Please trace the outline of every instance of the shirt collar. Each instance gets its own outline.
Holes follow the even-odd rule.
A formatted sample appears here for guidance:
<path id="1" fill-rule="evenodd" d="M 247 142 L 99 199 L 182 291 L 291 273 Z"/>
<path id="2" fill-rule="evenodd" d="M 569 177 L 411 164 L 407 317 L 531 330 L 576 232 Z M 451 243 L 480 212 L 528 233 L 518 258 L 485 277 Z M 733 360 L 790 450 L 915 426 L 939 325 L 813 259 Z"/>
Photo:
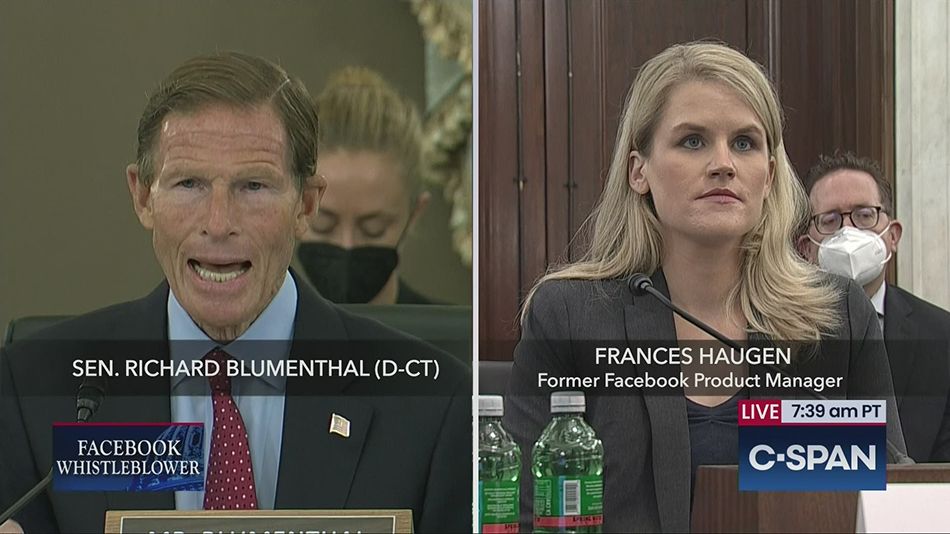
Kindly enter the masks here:
<path id="1" fill-rule="evenodd" d="M 877 312 L 878 316 L 883 317 L 884 315 L 884 302 L 886 287 L 887 284 L 882 282 L 880 287 L 870 298 L 874 308 Z"/>
<path id="2" fill-rule="evenodd" d="M 278 361 L 287 358 L 293 337 L 294 320 L 296 313 L 298 293 L 295 282 L 288 271 L 277 293 L 261 314 L 240 337 L 221 348 L 235 359 L 246 361 L 253 359 Z M 220 345 L 208 337 L 196 324 L 177 299 L 173 291 L 169 290 L 167 305 L 168 329 L 171 361 L 174 366 L 183 361 L 200 360 L 209 352 Z M 274 388 L 282 389 L 286 381 L 286 376 L 265 376 L 260 378 Z M 170 381 L 173 390 L 186 376 L 173 376 Z"/>

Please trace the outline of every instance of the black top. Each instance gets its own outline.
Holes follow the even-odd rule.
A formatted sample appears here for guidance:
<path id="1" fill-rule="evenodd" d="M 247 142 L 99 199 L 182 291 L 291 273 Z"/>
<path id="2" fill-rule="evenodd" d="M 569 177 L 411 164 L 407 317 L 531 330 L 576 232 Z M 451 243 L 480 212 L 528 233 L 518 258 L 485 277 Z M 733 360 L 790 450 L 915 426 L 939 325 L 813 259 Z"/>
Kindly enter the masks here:
<path id="1" fill-rule="evenodd" d="M 738 463 L 738 433 L 737 428 L 739 400 L 748 398 L 748 390 L 743 388 L 730 398 L 717 406 L 709 407 L 697 403 L 687 398 L 687 414 L 689 429 L 691 468 L 691 489 L 695 486 L 696 471 L 700 465 L 726 465 Z"/>

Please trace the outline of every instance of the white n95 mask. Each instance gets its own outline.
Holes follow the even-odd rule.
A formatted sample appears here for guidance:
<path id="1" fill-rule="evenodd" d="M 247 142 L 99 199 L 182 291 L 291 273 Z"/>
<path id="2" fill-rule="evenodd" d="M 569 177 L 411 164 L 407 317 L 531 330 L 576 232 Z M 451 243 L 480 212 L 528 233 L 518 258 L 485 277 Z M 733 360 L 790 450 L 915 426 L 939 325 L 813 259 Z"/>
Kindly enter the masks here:
<path id="1" fill-rule="evenodd" d="M 812 242 L 819 246 L 818 255 L 818 265 L 824 271 L 850 278 L 862 286 L 875 279 L 882 271 L 891 256 L 881 236 L 890 228 L 890 224 L 879 234 L 849 226 L 844 226 L 820 243 L 809 237 Z"/>

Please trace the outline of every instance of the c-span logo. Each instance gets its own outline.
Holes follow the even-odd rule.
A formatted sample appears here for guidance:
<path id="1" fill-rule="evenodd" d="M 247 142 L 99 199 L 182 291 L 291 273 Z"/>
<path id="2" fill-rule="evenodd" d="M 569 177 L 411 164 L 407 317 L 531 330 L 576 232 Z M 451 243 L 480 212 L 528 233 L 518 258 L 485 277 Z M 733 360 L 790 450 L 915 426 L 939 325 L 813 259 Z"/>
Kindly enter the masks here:
<path id="1" fill-rule="evenodd" d="M 884 490 L 886 485 L 886 438 L 885 401 L 829 400 L 818 401 L 778 400 L 743 400 L 739 404 L 739 491 L 817 491 Z"/>

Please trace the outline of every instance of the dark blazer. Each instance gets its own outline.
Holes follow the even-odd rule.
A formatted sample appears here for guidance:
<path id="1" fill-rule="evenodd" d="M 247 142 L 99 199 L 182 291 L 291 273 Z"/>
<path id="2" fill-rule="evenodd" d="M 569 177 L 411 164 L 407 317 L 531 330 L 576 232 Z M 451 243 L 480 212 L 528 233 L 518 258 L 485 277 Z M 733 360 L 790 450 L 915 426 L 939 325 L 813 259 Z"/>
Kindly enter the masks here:
<path id="1" fill-rule="evenodd" d="M 376 340 L 379 357 L 412 357 L 437 359 L 441 369 L 437 382 L 411 381 L 411 396 L 389 388 L 383 397 L 376 378 L 348 378 L 339 380 L 288 378 L 275 508 L 284 509 L 411 509 L 417 532 L 469 532 L 471 528 L 471 381 L 469 371 L 455 358 L 371 320 L 348 314 L 317 295 L 308 285 L 297 282 L 298 299 L 291 356 L 308 357 L 295 351 L 304 341 L 333 342 Z M 75 421 L 75 384 L 66 383 L 65 373 L 49 373 L 52 358 L 47 354 L 31 354 L 27 342 L 10 345 L 0 356 L 0 507 L 5 508 L 47 473 L 52 464 L 51 425 L 54 421 Z M 48 491 L 16 517 L 26 532 L 102 532 L 105 511 L 121 509 L 175 509 L 173 493 L 62 493 Z M 167 350 L 167 284 L 163 284 L 145 298 L 96 311 L 44 330 L 37 337 L 44 339 L 125 340 L 155 340 Z M 171 419 L 168 387 L 160 385 L 155 396 L 106 396 L 94 420 L 125 422 L 167 422 Z M 348 440 L 328 433 L 331 413 L 342 414 L 352 422 Z M 36 376 L 46 381 L 30 394 L 28 389 Z M 36 391 L 55 391 L 59 396 L 36 395 Z M 62 385 L 49 385 L 48 380 L 64 380 Z"/>
<path id="2" fill-rule="evenodd" d="M 594 367 L 594 351 L 581 347 L 584 341 L 624 342 L 633 348 L 638 341 L 676 341 L 672 312 L 651 295 L 632 296 L 625 280 L 587 281 L 569 280 L 546 282 L 536 291 L 522 326 L 522 337 L 517 347 L 506 400 L 504 424 L 522 448 L 523 462 L 521 494 L 523 530 L 529 529 L 532 521 L 533 481 L 529 470 L 532 447 L 550 418 L 548 397 L 525 393 L 536 389 L 537 373 L 544 370 L 555 376 L 600 375 L 606 369 Z M 685 397 L 680 394 L 646 395 L 636 393 L 629 395 L 588 395 L 586 418 L 604 444 L 604 532 L 689 532 L 691 468 L 689 432 Z M 825 349 L 797 371 L 808 376 L 845 376 L 841 391 L 822 392 L 829 397 L 886 398 L 896 414 L 884 345 L 866 340 L 882 338 L 872 305 L 859 286 L 836 277 L 841 294 L 839 305 L 843 324 L 835 334 L 837 354 L 827 354 Z M 888 417 L 889 436 L 899 449 L 904 449 L 897 417 Z M 651 276 L 655 287 L 664 294 L 670 295 L 661 271 Z M 651 371 L 650 366 L 638 366 L 636 374 Z M 750 396 L 768 396 L 767 392 L 752 390 Z"/>
<path id="3" fill-rule="evenodd" d="M 895 286 L 888 285 L 885 292 L 884 307 L 884 335 L 902 424 L 910 456 L 919 462 L 950 462 L 950 313 L 927 302 Z"/>

